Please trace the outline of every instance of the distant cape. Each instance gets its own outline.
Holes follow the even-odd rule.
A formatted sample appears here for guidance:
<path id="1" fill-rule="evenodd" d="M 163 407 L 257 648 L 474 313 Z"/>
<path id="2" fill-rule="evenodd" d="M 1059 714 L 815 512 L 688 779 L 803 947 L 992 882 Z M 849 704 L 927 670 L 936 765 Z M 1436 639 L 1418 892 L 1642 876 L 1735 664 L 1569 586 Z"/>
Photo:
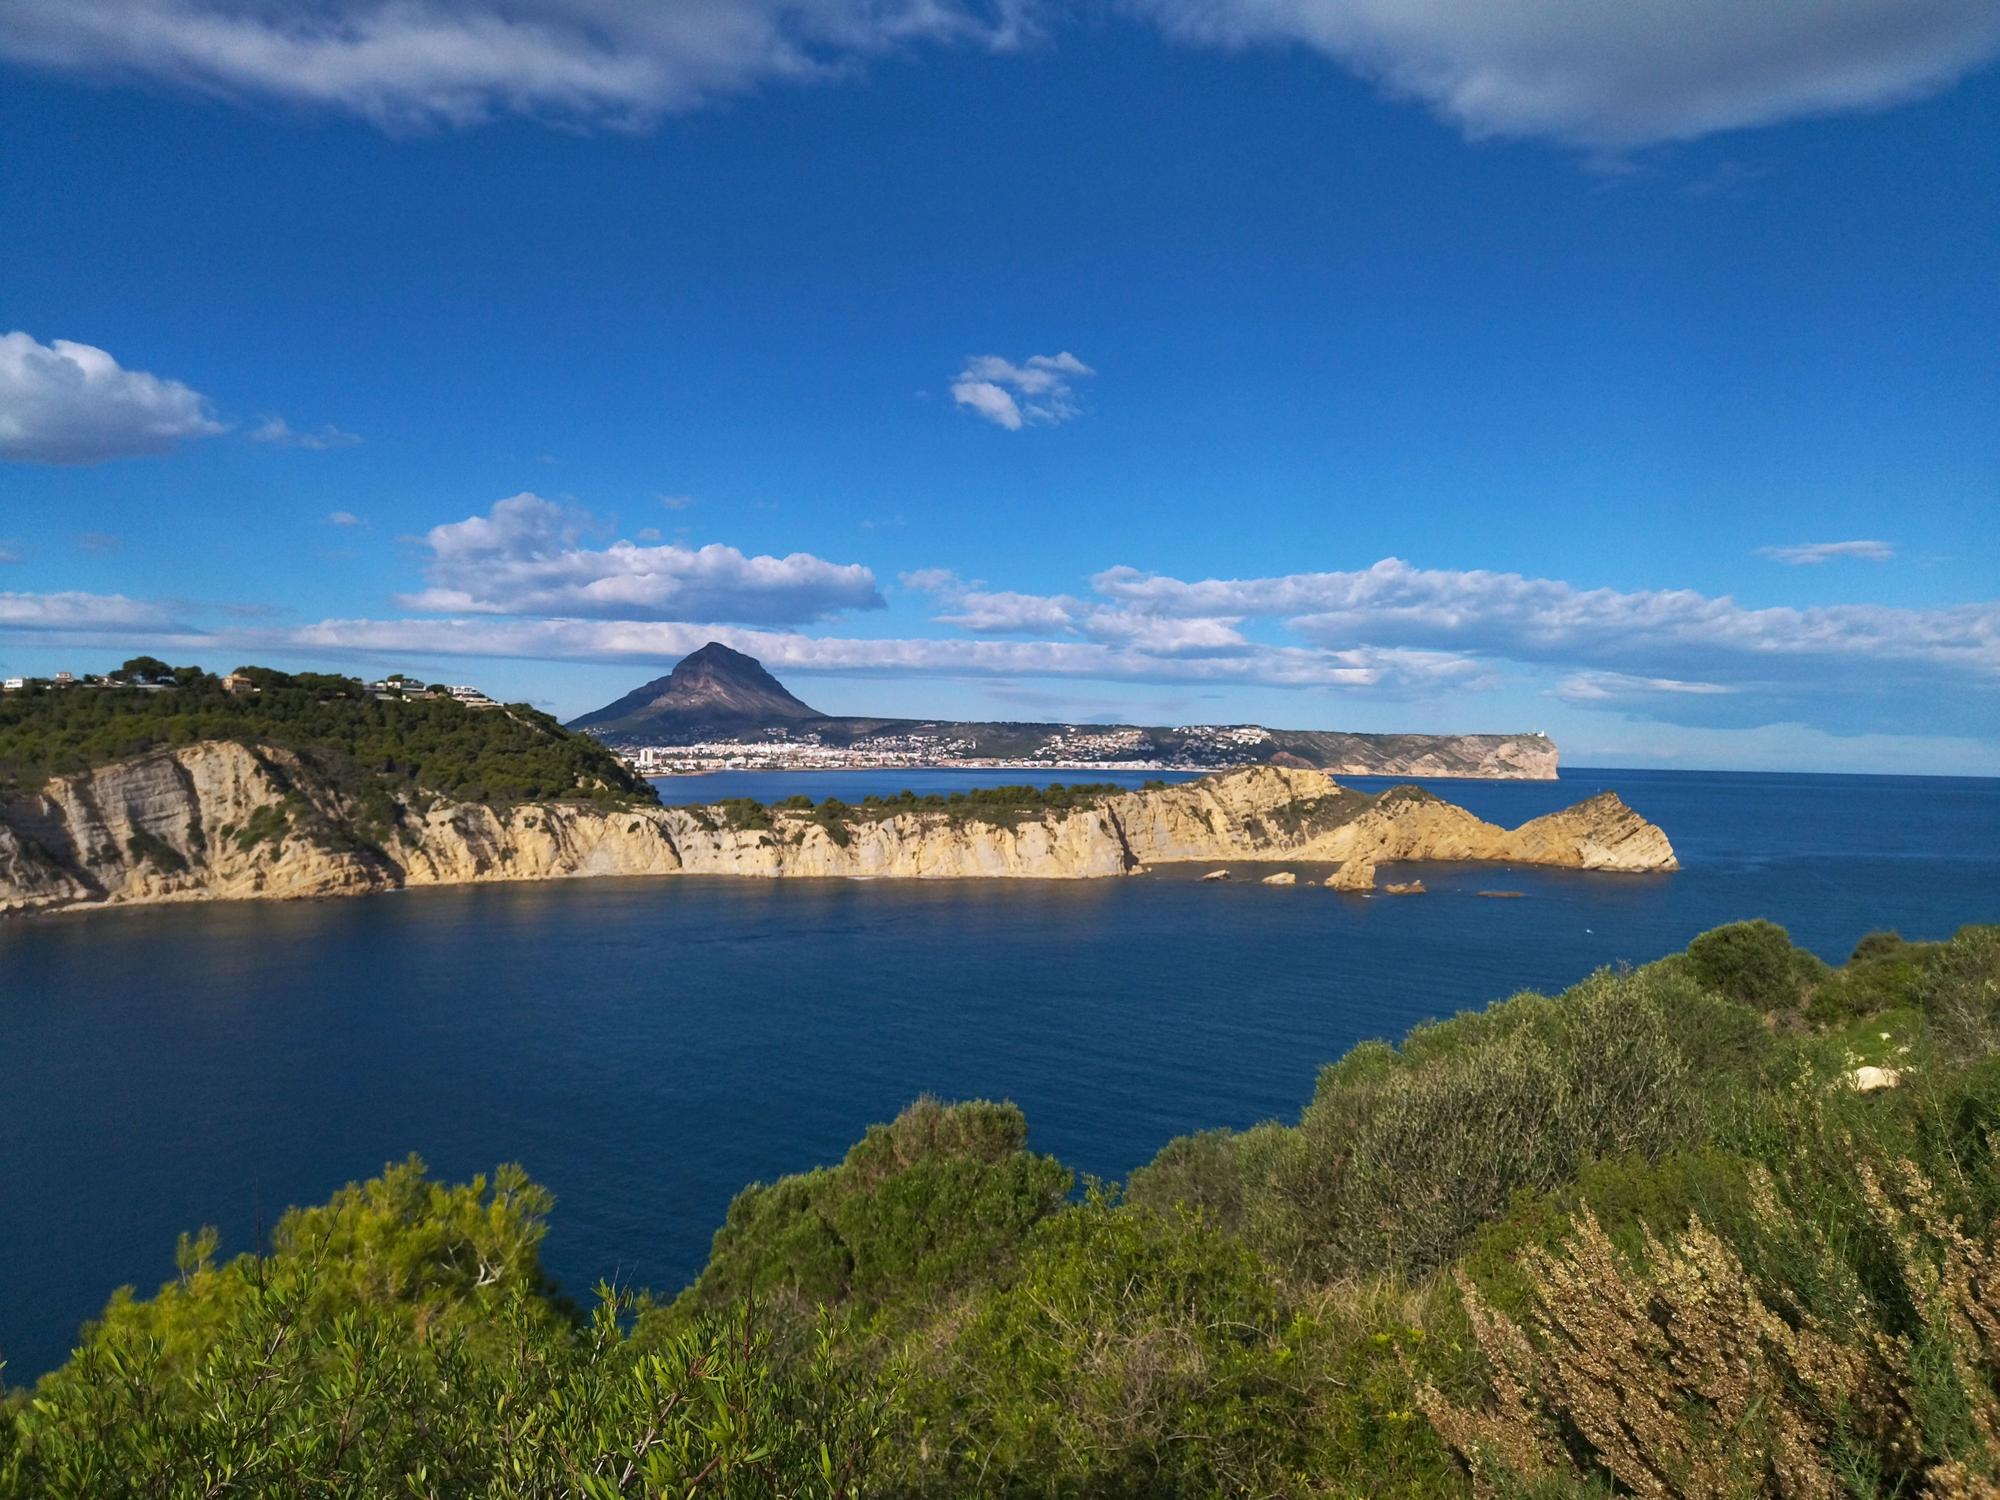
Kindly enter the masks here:
<path id="1" fill-rule="evenodd" d="M 1274 729 L 1256 725 L 1147 726 L 996 721 L 952 721 L 823 714 L 794 695 L 755 658 L 712 641 L 660 677 L 568 725 L 619 749 L 784 741 L 893 757 L 898 764 L 1078 764 L 1216 770 L 1260 763 L 1339 774 L 1496 779 L 1553 779 L 1557 773 L 1557 748 L 1541 734 L 1383 734 Z"/>

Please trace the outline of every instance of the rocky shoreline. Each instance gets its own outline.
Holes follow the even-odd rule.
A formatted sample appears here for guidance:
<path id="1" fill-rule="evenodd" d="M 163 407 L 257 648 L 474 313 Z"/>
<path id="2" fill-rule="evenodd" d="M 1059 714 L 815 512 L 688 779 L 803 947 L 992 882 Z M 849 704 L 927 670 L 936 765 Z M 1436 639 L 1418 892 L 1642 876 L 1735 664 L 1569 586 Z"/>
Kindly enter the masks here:
<path id="1" fill-rule="evenodd" d="M 1507 831 L 1413 786 L 1371 795 L 1343 787 L 1322 772 L 1261 766 L 1167 787 L 1109 795 L 1087 806 L 989 820 L 957 810 L 857 810 L 840 822 L 792 809 L 765 809 L 753 823 L 725 808 L 608 807 L 583 803 L 533 803 L 504 808 L 415 797 L 363 809 L 292 750 L 219 741 L 162 751 L 49 782 L 0 806 L 0 913 L 212 899 L 300 899 L 419 886 L 585 877 L 694 874 L 773 878 L 1111 878 L 1167 863 L 1292 860 L 1340 864 L 1343 889 L 1369 889 L 1375 863 L 1468 859 L 1630 873 L 1678 868 L 1668 838 L 1610 792 Z"/>

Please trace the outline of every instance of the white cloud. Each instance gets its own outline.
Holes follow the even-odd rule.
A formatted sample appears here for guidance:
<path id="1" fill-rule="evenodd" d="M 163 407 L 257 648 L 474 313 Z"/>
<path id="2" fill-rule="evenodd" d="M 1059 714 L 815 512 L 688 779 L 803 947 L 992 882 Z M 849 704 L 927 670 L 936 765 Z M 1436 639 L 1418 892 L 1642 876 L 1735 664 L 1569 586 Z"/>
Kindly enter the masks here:
<path id="1" fill-rule="evenodd" d="M 1501 663 L 1566 672 L 1554 692 L 1563 702 L 1685 721 L 1769 722 L 1783 715 L 1848 729 L 1904 721 L 1912 710 L 1965 723 L 2000 720 L 2000 602 L 1916 609 L 1864 604 L 1759 609 L 1689 590 L 1584 589 L 1563 581 L 1475 570 L 1425 570 L 1388 558 L 1362 570 L 1190 581 L 1115 566 L 1091 579 L 1091 598 L 999 591 L 935 568 L 903 578 L 935 599 L 940 623 L 980 635 L 1042 635 L 1127 646 L 1160 657 L 1247 659 L 1266 649 L 1255 637 L 1282 631 L 1352 665 L 1387 663 L 1392 681 L 1489 685 Z M 1429 654 L 1450 664 L 1446 672 L 1419 669 Z"/>
<path id="2" fill-rule="evenodd" d="M 1479 684 L 1487 673 L 1481 665 L 1446 653 L 1339 651 L 1261 645 L 1229 657 L 1160 656 L 1144 649 L 1084 641 L 1000 641 L 976 639 L 847 639 L 672 622 L 565 619 L 511 620 L 477 619 L 397 620 L 331 619 L 287 634 L 284 644 L 293 649 L 368 653 L 456 655 L 605 662 L 669 663 L 713 638 L 756 656 L 773 671 L 838 672 L 1159 682 L 1202 682 L 1300 688 L 1345 688 L 1397 693 Z"/>
<path id="3" fill-rule="evenodd" d="M 1602 0 L 1125 0 L 1181 41 L 1204 45 L 1300 44 L 1326 54 L 1393 93 L 1418 98 L 1471 135 L 1540 137 L 1613 150 L 1814 115 L 1877 108 L 1937 92 L 2000 54 L 2000 7 L 1987 0 L 1678 0 L 1668 3 Z"/>
<path id="4" fill-rule="evenodd" d="M 131 599 L 123 595 L 105 595 L 74 591 L 41 593 L 0 592 L 0 630 L 70 632 L 157 630 L 175 628 L 170 611 L 161 603 Z"/>
<path id="5" fill-rule="evenodd" d="M 1581 589 L 1567 582 L 1479 570 L 1424 570 L 1392 558 L 1364 570 L 1189 582 L 1119 567 L 1093 578 L 1098 593 L 1130 607 L 1172 616 L 1281 617 L 1297 633 L 1327 644 L 1407 645 L 1466 650 L 1523 661 L 1602 666 L 1686 679 L 1756 675 L 1787 659 L 1925 666 L 1991 682 L 2000 679 L 2000 602 L 1917 609 L 1866 604 L 1757 608 L 1690 590 Z M 1703 670 L 1674 670 L 1682 662 Z"/>
<path id="6" fill-rule="evenodd" d="M 1790 565 L 1816 565 L 1842 558 L 1881 562 L 1891 560 L 1895 554 L 1893 544 L 1878 540 L 1852 540 L 1846 541 L 1799 544 L 1758 548 L 1758 555 Z"/>
<path id="7" fill-rule="evenodd" d="M 1568 675 L 1555 688 L 1555 695 L 1568 702 L 1596 706 L 1627 703 L 1661 694 L 1710 696 L 1734 693 L 1740 689 L 1721 684 L 1602 671 L 1588 671 Z"/>
<path id="8" fill-rule="evenodd" d="M 23 555 L 17 547 L 7 543 L 0 543 L 0 565 L 17 564 L 23 560 Z"/>
<path id="9" fill-rule="evenodd" d="M 70 465 L 93 464 L 117 458 L 167 452 L 179 440 L 225 430 L 211 415 L 207 399 L 181 382 L 122 368 L 109 352 L 62 338 L 44 346 L 23 331 L 0 334 L 0 460 Z"/>
<path id="10" fill-rule="evenodd" d="M 256 0 L 13 0 L 0 11 L 0 57 L 94 77 L 143 79 L 238 101 L 277 101 L 353 113 L 389 128 L 472 125 L 504 114 L 629 129 L 773 82 L 821 81 L 850 75 L 869 58 L 926 44 L 1008 49 L 1035 35 L 1053 0 Z M 1826 113 L 1878 108 L 1936 92 L 2000 54 L 2000 10 L 1989 0 L 1676 0 L 1675 4 L 1554 0 L 1120 0 L 1182 42 L 1209 46 L 1298 45 L 1317 50 L 1395 94 L 1416 97 L 1471 134 L 1540 137 L 1615 149 Z"/>
<path id="11" fill-rule="evenodd" d="M 327 524 L 345 528 L 354 528 L 366 526 L 366 522 L 360 517 L 351 512 L 343 510 L 336 510 L 328 513 L 325 519 Z"/>
<path id="12" fill-rule="evenodd" d="M 273 415 L 265 418 L 261 424 L 248 434 L 252 441 L 271 445 L 321 451 L 356 445 L 363 441 L 359 435 L 345 431 L 329 423 L 316 430 L 300 430 L 292 428 L 282 416 Z"/>
<path id="13" fill-rule="evenodd" d="M 986 589 L 983 585 L 968 583 L 949 569 L 927 569 L 900 575 L 903 586 L 929 594 L 947 611 L 936 616 L 939 622 L 979 635 L 1024 634 L 1059 634 L 1127 645 L 1161 654 L 1201 654 L 1248 649 L 1249 644 L 1237 628 L 1240 619 L 1175 617 L 1086 601 L 1065 595 L 1048 596 Z"/>
<path id="14" fill-rule="evenodd" d="M 390 128 L 475 124 L 506 113 L 627 129 L 771 82 L 839 78 L 867 58 L 923 42 L 1010 48 L 1032 30 L 1025 0 L 257 0 L 13 0 L 0 15 L 0 54 L 20 62 L 99 76 L 142 78 L 231 99 L 280 101 L 353 113 Z"/>
<path id="15" fill-rule="evenodd" d="M 695 620 L 774 625 L 806 623 L 849 611 L 884 607 L 871 570 L 856 564 L 834 564 L 807 553 L 751 557 L 729 546 L 640 545 L 622 539 L 600 549 L 586 546 L 583 539 L 599 525 L 593 518 L 528 492 L 497 502 L 488 514 L 432 528 L 423 538 L 432 555 L 425 571 L 431 587 L 400 602 L 426 612 L 564 616 L 637 620 Z"/>
<path id="16" fill-rule="evenodd" d="M 962 588 L 958 575 L 952 570 L 945 568 L 927 568 L 903 572 L 898 575 L 898 581 L 904 588 L 914 591 L 935 594 Z"/>
<path id="17" fill-rule="evenodd" d="M 955 401 L 988 421 L 1014 432 L 1028 425 L 1054 425 L 1074 418 L 1081 410 L 1074 395 L 1074 381 L 1097 373 L 1075 356 L 1065 351 L 1054 355 L 1038 355 L 1018 364 L 996 355 L 970 356 L 950 388 Z"/>

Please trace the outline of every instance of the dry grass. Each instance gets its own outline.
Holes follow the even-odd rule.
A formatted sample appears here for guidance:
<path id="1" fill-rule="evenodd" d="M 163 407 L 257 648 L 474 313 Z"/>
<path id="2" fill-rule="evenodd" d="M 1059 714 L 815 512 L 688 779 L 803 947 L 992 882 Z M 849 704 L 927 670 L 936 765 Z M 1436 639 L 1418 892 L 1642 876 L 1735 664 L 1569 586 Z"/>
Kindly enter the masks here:
<path id="1" fill-rule="evenodd" d="M 1965 1232 L 1915 1165 L 1900 1160 L 1881 1172 L 1859 1167 L 1872 1227 L 1889 1250 L 1894 1284 L 1887 1295 L 1867 1296 L 1823 1228 L 1786 1207 L 1767 1178 L 1752 1192 L 1759 1232 L 1816 1261 L 1823 1285 L 1844 1288 L 1840 1316 L 1809 1315 L 1790 1295 L 1762 1291 L 1735 1250 L 1697 1217 L 1670 1245 L 1647 1233 L 1643 1253 L 1629 1263 L 1587 1211 L 1561 1251 L 1531 1256 L 1532 1302 L 1524 1327 L 1492 1308 L 1463 1275 L 1459 1283 L 1475 1337 L 1490 1369 L 1491 1399 L 1479 1408 L 1454 1403 L 1431 1384 L 1419 1388 L 1419 1407 L 1465 1464 L 1482 1495 L 1541 1480 L 1606 1481 L 1644 1497 L 1777 1497 L 1800 1500 L 1870 1492 L 1962 1497 L 2000 1495 L 2000 1246 Z"/>

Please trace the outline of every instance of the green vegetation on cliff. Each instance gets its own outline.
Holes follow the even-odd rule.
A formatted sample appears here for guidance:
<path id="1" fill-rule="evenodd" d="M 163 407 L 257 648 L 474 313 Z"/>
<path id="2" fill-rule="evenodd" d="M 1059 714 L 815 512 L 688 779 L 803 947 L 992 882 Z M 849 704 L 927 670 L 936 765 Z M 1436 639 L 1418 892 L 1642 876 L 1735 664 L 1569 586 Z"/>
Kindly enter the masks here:
<path id="1" fill-rule="evenodd" d="M 650 785 L 593 739 L 564 730 L 555 719 L 525 705 L 469 706 L 441 693 L 377 694 L 356 678 L 241 668 L 252 690 L 228 692 L 222 679 L 192 667 L 173 668 L 149 658 L 136 658 L 106 683 L 38 686 L 0 696 L 0 793 L 32 789 L 48 779 L 159 750 L 219 739 L 298 750 L 349 791 L 385 788 L 495 804 L 547 800 L 585 800 L 618 805 L 658 801 Z"/>
<path id="2" fill-rule="evenodd" d="M 581 1312 L 545 1284 L 536 1255 L 550 1201 L 515 1168 L 458 1188 L 431 1183 L 414 1161 L 283 1220 L 268 1251 L 218 1264 L 212 1235 L 183 1244 L 180 1276 L 147 1301 L 119 1293 L 65 1366 L 0 1410 L 0 1496 L 153 1495 L 1141 1497 L 1210 1496 L 1950 1496 L 1994 1493 L 2000 1467 L 2000 928 L 1968 928 L 1946 944 L 1871 935 L 1842 967 L 1820 964 L 1769 923 L 1744 923 L 1638 971 L 1600 973 L 1556 997 L 1527 994 L 1357 1050 L 1325 1069 L 1298 1121 L 1178 1139 L 1122 1187 L 1084 1183 L 1028 1147 L 1026 1121 L 1008 1104 L 922 1102 L 867 1134 L 839 1164 L 747 1189 L 732 1206 L 701 1277 L 671 1302 L 608 1292 Z"/>

